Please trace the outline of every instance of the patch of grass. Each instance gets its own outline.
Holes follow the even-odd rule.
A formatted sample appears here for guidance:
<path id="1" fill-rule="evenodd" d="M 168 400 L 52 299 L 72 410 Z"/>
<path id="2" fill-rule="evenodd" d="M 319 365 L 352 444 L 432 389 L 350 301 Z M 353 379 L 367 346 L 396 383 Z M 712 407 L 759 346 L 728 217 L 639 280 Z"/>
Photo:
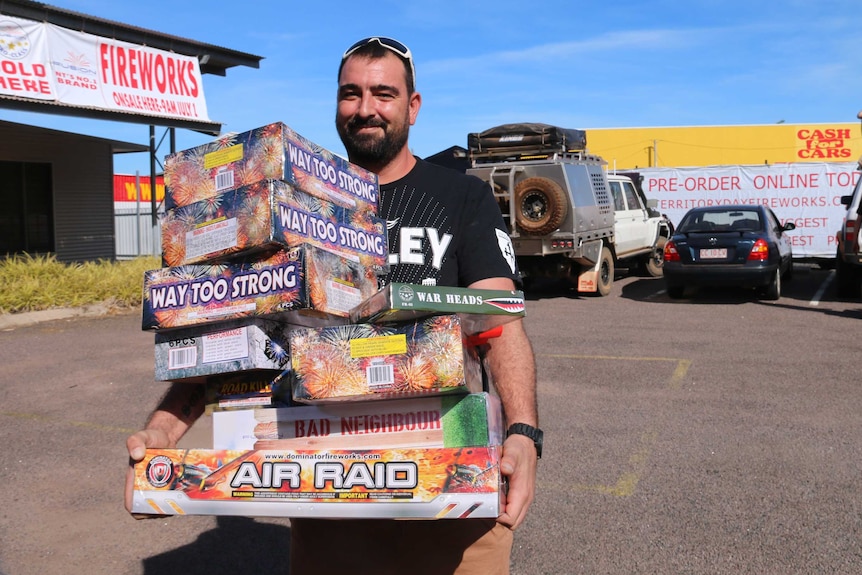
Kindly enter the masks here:
<path id="1" fill-rule="evenodd" d="M 41 256 L 20 255 L 0 259 L 0 313 L 17 313 L 63 307 L 73 307 L 104 303 L 120 308 L 139 306 L 141 302 L 144 272 L 161 267 L 161 259 L 151 256 L 125 261 L 105 261 L 70 264 L 58 262 L 53 255 Z"/>

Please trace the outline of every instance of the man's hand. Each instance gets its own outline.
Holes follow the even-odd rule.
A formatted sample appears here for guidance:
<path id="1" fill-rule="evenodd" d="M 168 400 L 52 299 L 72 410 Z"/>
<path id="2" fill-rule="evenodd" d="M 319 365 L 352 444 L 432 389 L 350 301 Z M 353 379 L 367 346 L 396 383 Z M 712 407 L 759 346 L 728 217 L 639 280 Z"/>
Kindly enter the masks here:
<path id="1" fill-rule="evenodd" d="M 127 511 L 131 513 L 134 488 L 135 473 L 134 468 L 135 464 L 143 459 L 146 453 L 146 448 L 163 448 L 172 447 L 171 442 L 167 434 L 163 430 L 157 429 L 145 429 L 135 433 L 127 439 L 127 447 L 129 454 L 129 465 L 127 470 L 127 474 L 125 490 L 125 506 Z M 155 515 L 147 515 L 147 517 L 158 517 Z"/>
<path id="2" fill-rule="evenodd" d="M 175 448 L 180 439 L 204 411 L 204 385 L 174 382 L 150 417 L 145 429 L 137 432 L 127 439 L 127 448 L 129 455 L 129 464 L 125 489 L 125 506 L 130 512 L 134 493 L 134 465 L 143 459 L 148 448 Z M 155 514 L 147 517 L 157 517 Z"/>
<path id="3" fill-rule="evenodd" d="M 508 489 L 504 511 L 496 520 L 501 523 L 513 530 L 520 525 L 526 516 L 528 509 L 534 498 L 537 462 L 536 448 L 532 440 L 522 435 L 512 435 L 503 443 L 503 453 L 500 464 L 501 472 L 508 480 Z"/>

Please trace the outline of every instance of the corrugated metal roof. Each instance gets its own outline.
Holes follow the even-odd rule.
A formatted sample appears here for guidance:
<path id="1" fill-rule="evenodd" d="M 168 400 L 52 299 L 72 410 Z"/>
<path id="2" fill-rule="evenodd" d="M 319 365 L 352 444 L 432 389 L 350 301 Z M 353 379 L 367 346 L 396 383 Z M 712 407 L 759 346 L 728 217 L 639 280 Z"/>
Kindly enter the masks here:
<path id="1" fill-rule="evenodd" d="M 82 139 L 105 142 L 110 145 L 113 153 L 147 152 L 150 148 L 144 145 L 97 137 L 33 126 L 0 120 L 0 127 L 6 127 L 34 133 L 62 135 Z"/>

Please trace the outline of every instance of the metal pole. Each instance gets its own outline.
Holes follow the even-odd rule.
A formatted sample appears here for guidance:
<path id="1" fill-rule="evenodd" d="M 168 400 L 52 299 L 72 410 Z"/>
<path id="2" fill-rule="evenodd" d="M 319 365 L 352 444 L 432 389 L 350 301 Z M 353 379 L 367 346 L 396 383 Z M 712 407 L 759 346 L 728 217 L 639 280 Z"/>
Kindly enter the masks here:
<path id="1" fill-rule="evenodd" d="M 141 195 L 141 187 L 139 170 L 136 170 L 135 178 L 136 200 L 136 211 L 135 215 L 136 219 L 136 243 L 137 247 L 136 254 L 138 256 L 142 255 L 140 215 Z"/>
<path id="2" fill-rule="evenodd" d="M 151 191 L 152 192 L 152 183 L 155 182 L 155 155 L 156 151 L 155 144 L 155 126 L 150 124 L 149 129 L 150 155 L 149 160 Z M 156 198 L 155 194 L 151 193 L 151 209 L 152 225 L 157 226 Z"/>
<path id="3" fill-rule="evenodd" d="M 152 229 L 153 255 L 158 255 L 159 251 L 158 220 L 156 195 L 155 190 L 156 173 L 155 158 L 156 149 L 155 144 L 155 126 L 151 124 L 149 127 L 150 143 L 150 171 L 151 193 L 151 217 Z"/>

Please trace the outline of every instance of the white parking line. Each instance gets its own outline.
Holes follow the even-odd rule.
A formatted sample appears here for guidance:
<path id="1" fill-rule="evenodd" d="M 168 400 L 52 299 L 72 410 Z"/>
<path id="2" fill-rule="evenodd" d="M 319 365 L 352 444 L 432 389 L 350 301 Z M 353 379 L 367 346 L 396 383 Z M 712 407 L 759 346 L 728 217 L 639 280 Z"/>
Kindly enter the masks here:
<path id="1" fill-rule="evenodd" d="M 809 305 L 814 307 L 818 306 L 822 297 L 829 285 L 832 281 L 835 275 L 835 270 L 831 270 L 822 284 L 811 300 L 810 299 Z"/>

